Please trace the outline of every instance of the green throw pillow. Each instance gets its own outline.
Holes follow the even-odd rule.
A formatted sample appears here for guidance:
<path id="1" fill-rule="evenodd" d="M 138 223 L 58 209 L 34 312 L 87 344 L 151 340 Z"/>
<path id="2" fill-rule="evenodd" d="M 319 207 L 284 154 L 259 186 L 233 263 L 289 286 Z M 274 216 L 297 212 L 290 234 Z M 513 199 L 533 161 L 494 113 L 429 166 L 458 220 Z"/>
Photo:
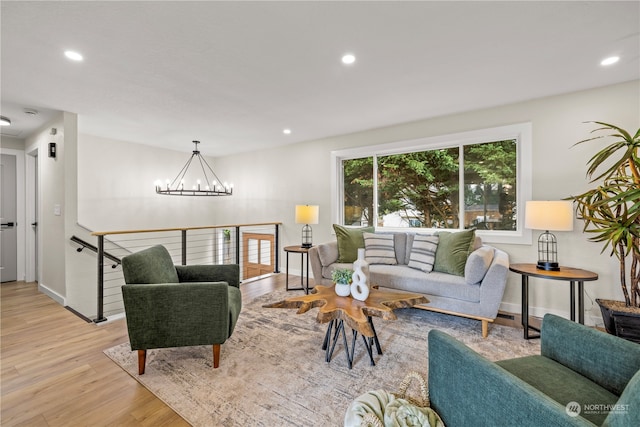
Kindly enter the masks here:
<path id="1" fill-rule="evenodd" d="M 372 233 L 375 231 L 374 227 L 347 227 L 335 224 L 334 223 L 333 227 L 336 234 L 338 247 L 338 260 L 335 262 L 342 263 L 353 263 L 357 258 L 357 248 L 365 248 L 363 233 L 368 232 Z"/>
<path id="2" fill-rule="evenodd" d="M 475 237 L 475 229 L 471 229 L 453 233 L 451 232 L 437 232 L 439 240 L 434 262 L 433 271 L 446 273 L 464 277 L 466 260 L 472 251 Z"/>

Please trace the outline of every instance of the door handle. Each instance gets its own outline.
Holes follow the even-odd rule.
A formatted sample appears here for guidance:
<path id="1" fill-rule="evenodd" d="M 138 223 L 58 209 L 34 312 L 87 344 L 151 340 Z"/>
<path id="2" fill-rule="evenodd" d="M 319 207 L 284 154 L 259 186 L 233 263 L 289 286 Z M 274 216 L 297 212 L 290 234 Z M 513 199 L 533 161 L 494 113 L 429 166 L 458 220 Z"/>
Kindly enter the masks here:
<path id="1" fill-rule="evenodd" d="M 37 227 L 38 223 L 37 221 L 30 224 L 32 225 L 30 226 Z"/>
<path id="2" fill-rule="evenodd" d="M 0 226 L 5 227 L 3 228 L 7 228 L 12 227 L 16 225 L 14 222 L 6 222 L 8 223 L 4 223 L 0 224 Z"/>

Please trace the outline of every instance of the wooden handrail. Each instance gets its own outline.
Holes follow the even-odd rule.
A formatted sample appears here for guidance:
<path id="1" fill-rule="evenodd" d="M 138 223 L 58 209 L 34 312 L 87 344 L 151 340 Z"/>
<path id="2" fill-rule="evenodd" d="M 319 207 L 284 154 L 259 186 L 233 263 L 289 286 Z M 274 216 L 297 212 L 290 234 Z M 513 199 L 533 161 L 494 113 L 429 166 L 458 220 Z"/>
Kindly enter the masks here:
<path id="1" fill-rule="evenodd" d="M 126 230 L 112 231 L 98 231 L 90 233 L 94 236 L 102 236 L 118 234 L 150 233 L 158 232 L 181 231 L 195 230 L 224 228 L 247 227 L 257 226 L 274 225 L 282 225 L 282 222 L 266 222 L 262 223 L 251 223 L 219 225 L 206 226 L 188 227 L 167 228 L 157 229 Z"/>

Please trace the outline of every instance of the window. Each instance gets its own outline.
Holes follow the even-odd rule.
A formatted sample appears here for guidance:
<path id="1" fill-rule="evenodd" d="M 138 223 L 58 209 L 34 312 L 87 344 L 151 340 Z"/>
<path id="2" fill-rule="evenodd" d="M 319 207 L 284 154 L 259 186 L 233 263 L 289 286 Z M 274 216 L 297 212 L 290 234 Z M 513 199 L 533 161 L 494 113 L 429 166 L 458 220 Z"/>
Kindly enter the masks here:
<path id="1" fill-rule="evenodd" d="M 347 225 L 392 228 L 455 229 L 476 228 L 486 241 L 524 243 L 527 237 L 517 210 L 531 195 L 531 177 L 530 154 L 531 128 L 529 124 L 524 124 L 440 137 L 337 152 L 333 152 L 336 168 L 336 182 L 338 222 Z"/>

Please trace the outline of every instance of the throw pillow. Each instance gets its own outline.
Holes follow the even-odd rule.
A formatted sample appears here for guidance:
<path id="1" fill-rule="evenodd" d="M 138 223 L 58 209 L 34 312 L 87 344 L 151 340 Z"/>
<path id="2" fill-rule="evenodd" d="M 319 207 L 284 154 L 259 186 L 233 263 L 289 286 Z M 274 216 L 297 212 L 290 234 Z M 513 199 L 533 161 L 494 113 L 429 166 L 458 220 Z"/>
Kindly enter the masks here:
<path id="1" fill-rule="evenodd" d="M 460 276 L 464 276 L 465 270 L 465 265 L 468 257 L 471 252 L 475 236 L 475 229 L 471 229 L 453 233 L 449 232 L 438 232 L 439 241 L 434 264 L 433 271 L 436 271 Z"/>
<path id="2" fill-rule="evenodd" d="M 367 262 L 371 264 L 382 264 L 393 265 L 397 264 L 395 252 L 394 238 L 394 234 L 377 234 L 365 232 L 363 234 L 365 246 L 365 257 Z"/>
<path id="3" fill-rule="evenodd" d="M 414 236 L 411 250 L 410 259 L 408 265 L 411 268 L 417 269 L 428 273 L 432 271 L 433 269 L 436 253 L 438 247 L 439 237 L 435 235 L 422 235 L 418 234 Z"/>
<path id="4" fill-rule="evenodd" d="M 347 227 L 335 224 L 333 226 L 336 235 L 338 246 L 338 263 L 353 263 L 357 258 L 357 248 L 364 248 L 364 241 L 363 232 L 374 232 L 374 227 Z"/>
<path id="5" fill-rule="evenodd" d="M 473 251 L 469 256 L 465 266 L 465 283 L 470 284 L 476 284 L 481 282 L 486 274 L 493 260 L 494 254 L 494 249 L 488 246 L 483 246 Z"/>

